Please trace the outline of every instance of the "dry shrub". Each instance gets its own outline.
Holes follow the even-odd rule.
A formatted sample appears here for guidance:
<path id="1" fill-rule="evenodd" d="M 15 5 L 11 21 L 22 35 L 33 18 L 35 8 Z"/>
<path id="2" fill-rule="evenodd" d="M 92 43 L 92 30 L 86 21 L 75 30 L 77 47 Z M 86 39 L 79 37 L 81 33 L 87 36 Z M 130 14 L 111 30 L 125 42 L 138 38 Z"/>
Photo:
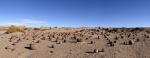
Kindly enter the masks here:
<path id="1" fill-rule="evenodd" d="M 0 31 L 3 31 L 7 29 L 8 28 L 4 26 L 0 26 Z"/>
<path id="2" fill-rule="evenodd" d="M 10 33 L 17 32 L 24 32 L 26 28 L 23 26 L 17 26 L 11 25 L 13 26 L 9 26 L 6 33 Z"/>
<path id="3" fill-rule="evenodd" d="M 40 30 L 40 28 L 35 28 L 32 30 Z"/>

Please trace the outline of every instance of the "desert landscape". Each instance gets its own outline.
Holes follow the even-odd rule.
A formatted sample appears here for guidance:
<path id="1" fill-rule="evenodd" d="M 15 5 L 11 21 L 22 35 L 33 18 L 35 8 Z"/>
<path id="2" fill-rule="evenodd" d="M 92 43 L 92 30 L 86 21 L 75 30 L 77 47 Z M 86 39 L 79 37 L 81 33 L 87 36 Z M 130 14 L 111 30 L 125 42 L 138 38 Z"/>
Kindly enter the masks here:
<path id="1" fill-rule="evenodd" d="M 0 0 L 0 58 L 150 58 L 150 0 Z"/>
<path id="2" fill-rule="evenodd" d="M 10 26 L 0 31 L 0 58 L 150 58 L 150 28 L 99 28 L 66 28 L 68 29 L 62 28 L 51 28 L 47 29 L 37 28 L 25 28 L 14 26 Z"/>

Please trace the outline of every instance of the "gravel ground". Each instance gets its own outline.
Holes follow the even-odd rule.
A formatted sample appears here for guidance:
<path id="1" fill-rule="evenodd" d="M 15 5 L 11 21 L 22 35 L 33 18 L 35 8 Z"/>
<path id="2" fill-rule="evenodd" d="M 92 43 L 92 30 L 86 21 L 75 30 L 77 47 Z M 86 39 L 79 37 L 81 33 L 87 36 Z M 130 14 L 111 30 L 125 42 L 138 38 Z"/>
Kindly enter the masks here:
<path id="1" fill-rule="evenodd" d="M 56 30 L 31 30 L 24 32 L 17 32 L 6 34 L 5 31 L 0 31 L 0 58 L 150 58 L 150 33 L 148 30 L 142 29 L 123 29 L 125 28 L 117 29 L 109 28 L 107 29 L 71 29 L 66 30 L 62 29 Z"/>

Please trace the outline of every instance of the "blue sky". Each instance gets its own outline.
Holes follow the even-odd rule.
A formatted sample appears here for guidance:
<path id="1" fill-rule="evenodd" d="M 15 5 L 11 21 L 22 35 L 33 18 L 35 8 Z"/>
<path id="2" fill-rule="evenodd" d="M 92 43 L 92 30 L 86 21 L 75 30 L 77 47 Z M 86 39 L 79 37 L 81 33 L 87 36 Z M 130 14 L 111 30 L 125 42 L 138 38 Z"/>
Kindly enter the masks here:
<path id="1" fill-rule="evenodd" d="M 37 25 L 54 26 L 68 26 L 72 27 L 81 26 L 93 26 L 120 27 L 150 27 L 150 0 L 0 0 L 0 25 L 24 25 L 33 26 Z"/>

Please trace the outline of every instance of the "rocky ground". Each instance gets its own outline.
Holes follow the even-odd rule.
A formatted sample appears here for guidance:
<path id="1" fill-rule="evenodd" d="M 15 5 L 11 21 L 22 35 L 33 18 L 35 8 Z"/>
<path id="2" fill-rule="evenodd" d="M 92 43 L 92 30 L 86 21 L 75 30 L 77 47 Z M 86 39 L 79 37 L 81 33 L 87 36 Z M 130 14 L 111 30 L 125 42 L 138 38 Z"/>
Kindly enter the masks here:
<path id="1" fill-rule="evenodd" d="M 0 31 L 0 58 L 150 58 L 150 29 L 146 30 L 141 28 L 133 28 L 135 29 L 129 28 L 116 28 L 118 29 L 112 28 L 106 28 L 102 29 L 70 29 L 66 30 L 62 29 L 52 30 L 28 30 L 24 32 L 15 32 L 7 34 L 5 31 Z"/>

